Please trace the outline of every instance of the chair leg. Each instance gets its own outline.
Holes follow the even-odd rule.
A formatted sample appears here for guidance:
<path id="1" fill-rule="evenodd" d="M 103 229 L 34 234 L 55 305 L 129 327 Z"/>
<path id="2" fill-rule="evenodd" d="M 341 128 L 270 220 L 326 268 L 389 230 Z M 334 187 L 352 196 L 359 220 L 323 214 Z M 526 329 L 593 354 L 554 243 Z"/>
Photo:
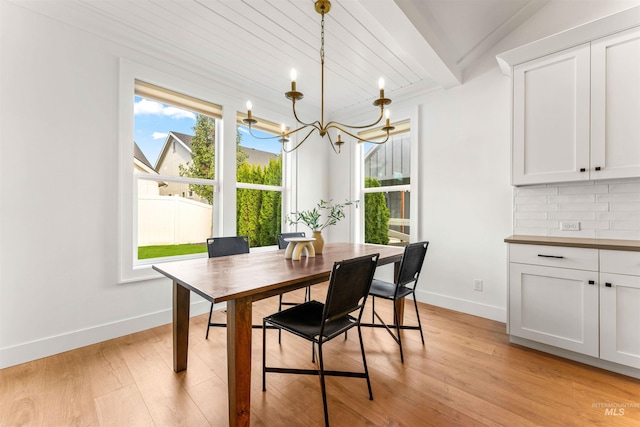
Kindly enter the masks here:
<path id="1" fill-rule="evenodd" d="M 206 335 L 205 339 L 208 339 L 209 332 L 212 316 L 212 314 L 214 305 L 212 302 L 209 315 L 207 328 Z"/>
<path id="2" fill-rule="evenodd" d="M 263 336 L 262 357 L 263 361 L 262 366 L 262 392 L 266 391 L 266 323 L 263 319 Z"/>
<path id="3" fill-rule="evenodd" d="M 369 400 L 373 400 L 372 390 L 366 360 L 364 348 L 363 341 L 361 333 L 361 329 L 360 325 L 357 326 L 359 338 L 362 356 L 364 369 L 366 377 L 369 394 Z"/>
<path id="4" fill-rule="evenodd" d="M 280 294 L 279 297 L 279 301 L 278 312 L 282 311 L 282 308 L 283 294 Z M 282 333 L 281 329 L 278 329 L 278 343 L 281 344 L 281 337 Z"/>
<path id="5" fill-rule="evenodd" d="M 401 363 L 404 363 L 403 351 L 402 346 L 400 328 L 399 316 L 396 308 L 395 299 L 393 302 L 394 319 L 397 333 L 398 342 L 400 350 Z"/>
<path id="6" fill-rule="evenodd" d="M 375 296 L 372 296 L 372 322 L 370 323 L 374 324 L 375 322 Z"/>
<path id="7" fill-rule="evenodd" d="M 327 404 L 326 389 L 324 373 L 323 359 L 322 350 L 322 344 L 320 341 L 318 344 L 319 370 L 319 372 L 321 387 L 325 420 L 325 427 L 329 427 L 329 421 Z"/>
<path id="8" fill-rule="evenodd" d="M 415 294 L 413 296 L 414 305 L 415 307 L 417 320 L 423 346 L 425 344 L 424 339 L 420 318 L 417 305 Z"/>

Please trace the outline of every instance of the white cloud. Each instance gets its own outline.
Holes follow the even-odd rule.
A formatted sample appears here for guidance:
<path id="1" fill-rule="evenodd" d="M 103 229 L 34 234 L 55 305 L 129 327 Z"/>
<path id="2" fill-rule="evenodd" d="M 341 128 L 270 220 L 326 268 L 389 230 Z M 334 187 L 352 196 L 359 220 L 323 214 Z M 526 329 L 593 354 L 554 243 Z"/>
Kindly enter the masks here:
<path id="1" fill-rule="evenodd" d="M 157 115 L 169 117 L 175 119 L 189 118 L 195 121 L 195 113 L 178 108 L 165 105 L 161 103 L 145 99 L 141 99 L 140 101 L 134 103 L 134 115 Z"/>
<path id="2" fill-rule="evenodd" d="M 241 133 L 249 134 L 248 129 L 243 126 L 239 126 L 238 129 Z"/>
<path id="3" fill-rule="evenodd" d="M 165 139 L 168 135 L 168 133 L 157 132 L 153 132 L 152 137 L 154 140 L 161 139 Z"/>

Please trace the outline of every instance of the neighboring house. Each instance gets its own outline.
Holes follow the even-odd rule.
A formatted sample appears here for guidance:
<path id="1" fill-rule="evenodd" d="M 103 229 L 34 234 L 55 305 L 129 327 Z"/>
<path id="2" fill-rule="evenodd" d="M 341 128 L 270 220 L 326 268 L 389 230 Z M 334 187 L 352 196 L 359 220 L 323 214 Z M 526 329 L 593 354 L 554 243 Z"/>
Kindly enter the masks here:
<path id="1" fill-rule="evenodd" d="M 170 131 L 156 163 L 154 170 L 163 175 L 174 176 L 180 176 L 179 164 L 185 166 L 191 161 L 191 142 L 194 136 L 172 131 Z M 177 195 L 206 203 L 206 201 L 190 190 L 188 184 L 172 183 L 167 183 L 167 185 L 160 188 L 160 195 Z M 246 161 L 250 164 L 260 164 L 262 167 L 268 165 L 270 159 L 277 159 L 280 155 L 256 149 L 243 147 L 248 155 Z"/>
<path id="2" fill-rule="evenodd" d="M 177 132 L 170 131 L 156 162 L 155 169 L 159 174 L 167 176 L 180 176 L 180 172 L 179 165 L 185 165 L 191 161 L 191 141 L 193 136 Z M 188 184 L 180 183 L 170 183 L 165 186 L 160 188 L 160 195 L 177 195 L 206 203 L 206 200 L 198 196 L 191 191 Z"/>

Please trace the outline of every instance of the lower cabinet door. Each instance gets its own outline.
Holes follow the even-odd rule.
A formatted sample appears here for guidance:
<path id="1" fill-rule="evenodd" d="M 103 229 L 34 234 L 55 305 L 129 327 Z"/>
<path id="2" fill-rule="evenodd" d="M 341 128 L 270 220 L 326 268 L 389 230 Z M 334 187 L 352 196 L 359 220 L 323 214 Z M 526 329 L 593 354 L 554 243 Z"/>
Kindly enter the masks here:
<path id="1" fill-rule="evenodd" d="M 600 314 L 601 318 L 600 339 L 600 358 L 640 369 L 640 276 L 634 276 L 605 273 L 600 273 Z"/>
<path id="2" fill-rule="evenodd" d="M 512 335 L 595 357 L 599 357 L 598 295 L 597 272 L 514 263 L 510 263 L 509 331 Z"/>

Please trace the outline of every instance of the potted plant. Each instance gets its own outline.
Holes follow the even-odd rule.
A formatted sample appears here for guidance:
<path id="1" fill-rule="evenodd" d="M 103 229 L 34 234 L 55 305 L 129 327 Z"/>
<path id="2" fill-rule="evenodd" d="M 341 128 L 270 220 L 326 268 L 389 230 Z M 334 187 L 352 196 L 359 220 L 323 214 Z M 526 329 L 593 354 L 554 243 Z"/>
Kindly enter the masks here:
<path id="1" fill-rule="evenodd" d="M 332 203 L 332 200 L 327 201 L 321 200 L 313 209 L 293 212 L 286 217 L 287 221 L 289 225 L 295 225 L 302 223 L 309 227 L 312 231 L 312 237 L 316 239 L 313 243 L 315 251 L 318 255 L 322 253 L 324 242 L 321 231 L 327 227 L 336 224 L 345 217 L 344 208 L 354 202 L 346 201 L 344 203 L 336 204 Z"/>

